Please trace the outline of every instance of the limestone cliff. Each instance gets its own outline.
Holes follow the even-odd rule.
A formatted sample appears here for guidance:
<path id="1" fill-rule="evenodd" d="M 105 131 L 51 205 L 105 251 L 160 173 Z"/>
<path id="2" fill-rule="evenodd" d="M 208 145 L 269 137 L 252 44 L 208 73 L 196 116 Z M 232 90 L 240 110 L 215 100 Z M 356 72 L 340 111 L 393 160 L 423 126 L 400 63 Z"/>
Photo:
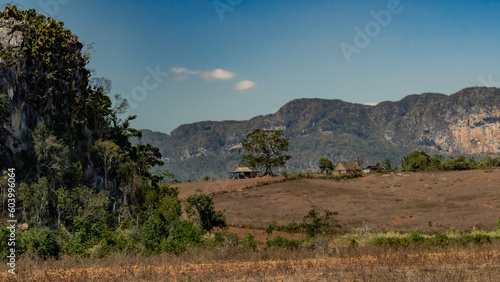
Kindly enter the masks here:
<path id="1" fill-rule="evenodd" d="M 171 135 L 156 133 L 145 130 L 143 134 L 143 142 L 149 142 L 160 148 L 169 169 L 182 179 L 196 179 L 197 175 L 206 175 L 214 177 L 224 176 L 229 171 L 242 159 L 236 152 L 246 134 L 256 128 L 282 129 L 290 139 L 290 152 L 292 159 L 286 164 L 289 170 L 317 169 L 318 158 L 327 157 L 334 161 L 353 160 L 360 156 L 369 165 L 389 157 L 395 163 L 415 149 L 428 151 L 432 154 L 454 154 L 479 155 L 487 153 L 496 154 L 500 153 L 500 89 L 494 88 L 476 87 L 465 89 L 449 96 L 436 93 L 428 93 L 408 96 L 397 102 L 383 102 L 375 106 L 348 103 L 340 100 L 312 99 L 300 99 L 289 102 L 274 114 L 265 116 L 259 116 L 247 121 L 228 121 L 216 122 L 208 121 L 183 125 L 173 131 Z"/>
<path id="2" fill-rule="evenodd" d="M 33 162 L 33 152 L 32 132 L 38 124 L 44 123 L 50 131 L 70 149 L 70 160 L 87 164 L 89 160 L 89 147 L 98 136 L 104 121 L 95 106 L 104 100 L 109 105 L 109 99 L 93 89 L 89 81 L 89 72 L 85 67 L 88 59 L 82 53 L 83 44 L 78 41 L 78 37 L 65 28 L 63 23 L 36 13 L 34 10 L 19 11 L 14 7 L 7 7 L 5 11 L 0 13 L 0 93 L 8 105 L 0 119 L 0 169 L 11 167 L 25 168 L 26 171 L 31 171 L 30 167 Z"/>

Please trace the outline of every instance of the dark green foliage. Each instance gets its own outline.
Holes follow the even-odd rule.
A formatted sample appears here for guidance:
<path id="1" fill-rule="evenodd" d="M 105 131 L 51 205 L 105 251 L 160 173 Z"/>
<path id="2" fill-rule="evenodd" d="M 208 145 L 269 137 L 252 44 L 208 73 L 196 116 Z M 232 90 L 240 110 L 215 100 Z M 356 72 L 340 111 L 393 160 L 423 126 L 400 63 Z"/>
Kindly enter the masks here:
<path id="1" fill-rule="evenodd" d="M 291 233 L 299 233 L 301 230 L 301 225 L 295 222 L 292 222 L 284 227 L 284 231 Z"/>
<path id="2" fill-rule="evenodd" d="M 185 209 L 187 214 L 191 217 L 196 215 L 200 222 L 201 226 L 204 230 L 211 231 L 215 227 L 226 228 L 226 222 L 225 218 L 224 211 L 215 211 L 214 206 L 213 200 L 211 196 L 207 194 L 200 193 L 193 195 L 189 196 L 186 200 L 187 204 Z"/>
<path id="3" fill-rule="evenodd" d="M 407 156 L 401 161 L 403 169 L 407 170 L 416 171 L 421 171 L 425 170 L 430 167 L 431 163 L 431 159 L 429 155 L 424 151 L 415 151 L 413 152 Z"/>
<path id="4" fill-rule="evenodd" d="M 464 156 L 451 156 L 447 159 L 443 156 L 439 155 L 435 155 L 432 159 L 425 151 L 415 151 L 409 155 L 402 160 L 402 165 L 403 169 L 407 170 L 416 171 L 423 171 L 428 169 L 443 170 L 467 170 L 474 169 L 478 168 L 478 165 L 474 159 L 475 158 L 468 158 Z M 483 166 L 496 165 L 495 161 L 487 156 L 483 165 Z"/>
<path id="5" fill-rule="evenodd" d="M 55 201 L 54 196 L 50 187 L 50 182 L 44 177 L 37 182 L 29 184 L 23 183 L 20 184 L 18 190 L 18 196 L 21 203 L 22 203 L 21 214 L 23 221 L 32 223 L 39 227 L 48 223 L 50 216 L 50 206 Z"/>
<path id="6" fill-rule="evenodd" d="M 420 244 L 424 242 L 425 240 L 425 239 L 421 233 L 417 231 L 410 233 L 411 242 L 415 244 Z"/>
<path id="7" fill-rule="evenodd" d="M 390 158 L 385 158 L 382 164 L 382 165 L 386 171 L 387 170 L 390 171 L 391 169 L 391 162 Z"/>
<path id="8" fill-rule="evenodd" d="M 383 237 L 377 237 L 374 242 L 373 244 L 376 246 L 383 246 L 385 245 L 393 247 L 406 247 L 410 245 L 410 240 L 408 240 L 407 238 L 403 238 Z"/>
<path id="9" fill-rule="evenodd" d="M 337 212 L 325 211 L 325 215 L 321 216 L 314 208 L 303 218 L 303 222 L 301 225 L 302 228 L 305 229 L 306 233 L 309 238 L 313 237 L 317 235 L 331 235 L 339 232 L 342 227 L 338 224 L 338 220 L 334 217 L 339 214 Z"/>
<path id="10" fill-rule="evenodd" d="M 494 157 L 493 157 L 489 154 L 484 157 L 482 162 L 481 163 L 482 166 L 485 167 L 493 167 L 500 166 L 500 156 Z"/>
<path id="11" fill-rule="evenodd" d="M 55 231 L 52 230 L 46 227 L 40 228 L 32 228 L 25 232 L 21 237 L 20 244 L 26 255 L 37 256 L 43 258 L 50 258 L 48 257 L 58 258 L 61 249 L 57 240 Z"/>
<path id="12" fill-rule="evenodd" d="M 191 222 L 179 219 L 168 221 L 160 212 L 154 211 L 148 218 L 141 228 L 142 233 L 141 240 L 145 247 L 154 253 L 166 252 L 170 253 L 179 254 L 185 251 L 190 246 L 200 242 L 203 231 Z"/>
<path id="13" fill-rule="evenodd" d="M 476 244 L 491 243 L 491 238 L 488 234 L 480 233 L 470 233 L 472 234 L 467 234 L 461 237 L 460 240 L 462 244 L 466 245 L 470 243 Z"/>
<path id="14" fill-rule="evenodd" d="M 11 233 L 11 230 L 3 226 L 1 227 L 0 228 L 0 256 L 1 256 L 0 260 L 5 260 L 7 256 L 9 253 L 10 248 L 16 248 L 16 252 L 20 252 L 16 254 L 19 254 L 25 251 L 21 249 L 14 246 L 9 246 L 8 244 Z"/>
<path id="15" fill-rule="evenodd" d="M 321 158 L 319 161 L 319 168 L 322 174 L 323 173 L 328 174 L 332 172 L 334 168 L 332 161 L 327 158 Z"/>
<path id="16" fill-rule="evenodd" d="M 277 224 L 277 223 L 278 222 L 274 221 L 268 225 L 265 229 L 265 232 L 270 236 L 272 236 L 272 234 L 276 228 Z"/>
<path id="17" fill-rule="evenodd" d="M 266 175 L 273 175 L 272 167 L 284 167 L 287 160 L 291 159 L 290 155 L 283 154 L 283 152 L 287 151 L 289 146 L 289 139 L 285 138 L 284 132 L 280 130 L 268 130 L 256 129 L 245 137 L 242 143 L 242 147 L 239 151 L 239 153 L 243 152 L 242 164 L 254 168 L 266 168 Z"/>
<path id="18" fill-rule="evenodd" d="M 266 248 L 269 249 L 287 249 L 289 250 L 298 249 L 302 243 L 302 241 L 290 240 L 287 239 L 280 236 L 274 236 L 276 237 L 267 240 L 266 243 Z"/>
<path id="19" fill-rule="evenodd" d="M 445 157 L 441 155 L 435 155 L 431 160 L 431 167 L 435 169 L 440 170 L 442 169 L 442 162 L 444 161 Z"/>
<path id="20" fill-rule="evenodd" d="M 315 209 L 311 209 L 303 218 L 303 220 L 301 224 L 293 222 L 283 227 L 279 227 L 279 230 L 283 230 L 292 233 L 305 232 L 308 238 L 312 238 L 318 235 L 332 235 L 340 233 L 342 227 L 336 218 L 338 214 L 337 212 L 325 211 L 325 213 L 322 217 Z M 268 229 L 277 229 L 275 221 L 266 228 L 266 231 L 269 235 Z"/>
<path id="21" fill-rule="evenodd" d="M 144 207 L 148 218 L 144 226 L 149 225 L 149 230 L 151 230 L 152 226 L 156 226 L 153 228 L 163 228 L 162 225 L 179 221 L 182 213 L 181 201 L 178 199 L 179 189 L 176 187 L 171 187 L 167 184 L 163 184 L 158 187 L 150 186 L 146 194 Z M 151 233 L 152 236 L 155 233 Z"/>
<path id="22" fill-rule="evenodd" d="M 161 236 L 166 234 L 168 228 L 168 224 L 164 216 L 159 212 L 155 212 L 150 214 L 148 218 L 145 222 L 141 227 L 142 237 L 141 235 L 141 240 L 145 247 L 153 251 L 159 252 L 160 250 L 159 245 L 161 241 Z"/>
<path id="23" fill-rule="evenodd" d="M 477 165 L 473 158 L 468 160 L 466 157 L 462 156 L 457 156 L 459 157 L 451 157 L 441 163 L 441 169 L 444 170 L 468 170 L 477 168 Z"/>
<path id="24" fill-rule="evenodd" d="M 437 246 L 446 246 L 448 245 L 450 241 L 449 237 L 445 234 L 437 233 L 434 237 L 435 242 L 433 243 Z"/>
<path id="25" fill-rule="evenodd" d="M 0 125 L 4 122 L 5 122 L 7 118 L 8 118 L 10 113 L 9 106 L 9 102 L 6 95 L 4 94 L 0 94 Z"/>
<path id="26" fill-rule="evenodd" d="M 252 234 L 248 233 L 243 239 L 243 248 L 248 250 L 255 251 L 257 246 L 255 240 L 254 236 Z"/>

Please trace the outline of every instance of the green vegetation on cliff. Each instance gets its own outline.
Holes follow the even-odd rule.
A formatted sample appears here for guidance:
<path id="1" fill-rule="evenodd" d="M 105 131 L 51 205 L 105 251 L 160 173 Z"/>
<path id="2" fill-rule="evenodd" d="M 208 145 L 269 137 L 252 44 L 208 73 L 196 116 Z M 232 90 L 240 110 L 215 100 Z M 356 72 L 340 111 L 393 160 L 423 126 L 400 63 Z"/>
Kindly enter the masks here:
<path id="1" fill-rule="evenodd" d="M 15 216 L 20 224 L 27 223 L 28 230 L 18 234 L 17 254 L 59 257 L 60 252 L 101 257 L 112 252 L 161 252 L 180 253 L 189 246 L 201 242 L 207 218 L 212 226 L 225 226 L 224 213 L 214 210 L 210 195 L 199 195 L 203 200 L 199 216 L 189 212 L 191 219 L 184 220 L 177 189 L 162 183 L 163 175 L 151 173 L 151 167 L 163 164 L 159 149 L 147 143 L 134 145 L 130 141 L 132 137 L 141 138 L 141 132 L 130 127 L 130 122 L 136 117 L 118 118 L 127 110 L 128 102 L 116 95 L 113 104 L 103 79 L 92 79 L 86 67 L 89 57 L 82 53 L 83 44 L 63 24 L 29 9 L 24 11 L 8 4 L 0 15 L 0 26 L 8 31 L 0 37 L 0 90 L 5 93 L 0 94 L 0 132 L 6 133 L 0 137 L 0 186 L 1 190 L 0 233 L 3 246 L 9 233 L 4 224 L 9 217 L 7 187 L 12 188 L 17 198 Z M 9 180 L 15 176 L 16 186 L 10 187 Z M 6 257 L 4 253 L 8 248 L 2 248 L 2 260 Z M 10 176 L 6 169 L 14 169 Z"/>

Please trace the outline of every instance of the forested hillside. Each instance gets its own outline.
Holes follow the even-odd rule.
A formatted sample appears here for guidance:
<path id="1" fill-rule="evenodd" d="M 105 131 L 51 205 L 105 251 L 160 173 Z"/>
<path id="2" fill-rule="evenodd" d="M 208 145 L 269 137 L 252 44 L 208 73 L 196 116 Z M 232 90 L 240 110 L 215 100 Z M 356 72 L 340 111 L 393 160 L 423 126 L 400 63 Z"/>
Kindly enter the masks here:
<path id="1" fill-rule="evenodd" d="M 205 231 L 197 219 L 196 208 L 211 208 L 211 197 L 203 198 L 203 204 L 185 207 L 191 220 L 181 220 L 182 210 L 178 189 L 161 184 L 163 176 L 150 174 L 151 167 L 162 164 L 160 151 L 149 144 L 131 145 L 130 137 L 141 137 L 141 132 L 130 127 L 130 121 L 136 117 L 118 118 L 128 107 L 127 101 L 116 96 L 113 104 L 109 91 L 109 82 L 101 78 L 92 78 L 87 66 L 89 59 L 77 37 L 64 27 L 64 23 L 44 16 L 31 9 L 19 10 L 16 6 L 8 5 L 0 15 L 0 133 L 0 181 L 2 209 L 0 215 L 0 251 L 2 259 L 6 258 L 12 247 L 7 238 L 12 237 L 6 220 L 16 220 L 18 226 L 28 230 L 17 234 L 14 250 L 18 258 L 21 254 L 58 257 L 60 253 L 103 256 L 111 252 L 132 252 L 141 250 L 148 252 L 182 252 L 189 245 L 200 241 Z M 225 223 L 214 210 L 213 217 L 215 226 Z M 191 201 L 194 205 L 199 198 L 195 197 Z"/>

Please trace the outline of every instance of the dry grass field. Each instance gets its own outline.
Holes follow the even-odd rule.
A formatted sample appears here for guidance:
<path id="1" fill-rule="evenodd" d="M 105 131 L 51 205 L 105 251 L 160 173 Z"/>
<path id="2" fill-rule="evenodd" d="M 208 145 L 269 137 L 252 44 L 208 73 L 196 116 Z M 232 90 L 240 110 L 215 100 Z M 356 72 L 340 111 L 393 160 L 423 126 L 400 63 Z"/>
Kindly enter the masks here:
<path id="1" fill-rule="evenodd" d="M 0 266 L 0 281 L 6 281 L 500 281 L 500 244 L 498 239 L 486 244 L 453 244 L 441 247 L 433 246 L 418 246 L 400 247 L 374 246 L 356 237 L 358 244 L 353 248 L 345 237 L 323 238 L 300 250 L 263 249 L 267 235 L 261 228 L 275 220 L 281 225 L 301 221 L 303 216 L 312 208 L 339 212 L 338 219 L 345 229 L 364 236 L 362 231 L 406 231 L 419 230 L 426 231 L 449 230 L 452 226 L 459 230 L 479 229 L 492 230 L 497 228 L 496 222 L 500 217 L 500 169 L 457 172 L 438 172 L 387 174 L 373 174 L 355 179 L 338 181 L 329 179 L 306 178 L 282 182 L 283 177 L 241 180 L 221 180 L 179 184 L 182 199 L 199 191 L 213 193 L 216 209 L 225 209 L 230 230 L 241 237 L 251 232 L 260 243 L 257 251 L 253 252 L 229 245 L 213 249 L 191 249 L 180 255 L 141 256 L 114 255 L 101 259 L 65 257 L 57 261 L 25 258 L 17 262 L 18 275 L 7 275 L 5 263 Z M 303 239 L 304 235 L 275 232 L 274 236 L 279 235 L 294 239 Z M 263 182 L 275 183 L 261 186 Z"/>
<path id="2" fill-rule="evenodd" d="M 500 246 L 489 246 L 488 248 L 474 247 L 459 249 L 434 250 L 430 249 L 388 249 L 372 247 L 353 249 L 338 247 L 312 251 L 276 251 L 248 252 L 242 253 L 232 249 L 222 249 L 216 252 L 189 252 L 180 256 L 132 257 L 123 256 L 111 257 L 99 260 L 78 260 L 67 258 L 58 261 L 24 260 L 19 262 L 19 273 L 15 277 L 2 272 L 0 280 L 5 281 L 434 281 L 497 281 L 500 276 Z"/>
<path id="3" fill-rule="evenodd" d="M 500 169 L 482 170 L 440 172 L 426 172 L 394 174 L 372 174 L 361 178 L 339 181 L 327 179 L 302 179 L 213 195 L 216 209 L 225 210 L 229 224 L 233 226 L 254 226 L 262 228 L 274 220 L 280 225 L 285 225 L 291 222 L 300 222 L 305 214 L 311 209 L 335 211 L 339 213 L 338 218 L 347 229 L 368 229 L 373 231 L 410 230 L 448 229 L 454 227 L 458 230 L 477 228 L 487 229 L 496 228 L 496 222 L 500 217 Z M 222 185 L 220 191 L 225 190 Z M 432 221 L 432 227 L 428 226 Z"/>

